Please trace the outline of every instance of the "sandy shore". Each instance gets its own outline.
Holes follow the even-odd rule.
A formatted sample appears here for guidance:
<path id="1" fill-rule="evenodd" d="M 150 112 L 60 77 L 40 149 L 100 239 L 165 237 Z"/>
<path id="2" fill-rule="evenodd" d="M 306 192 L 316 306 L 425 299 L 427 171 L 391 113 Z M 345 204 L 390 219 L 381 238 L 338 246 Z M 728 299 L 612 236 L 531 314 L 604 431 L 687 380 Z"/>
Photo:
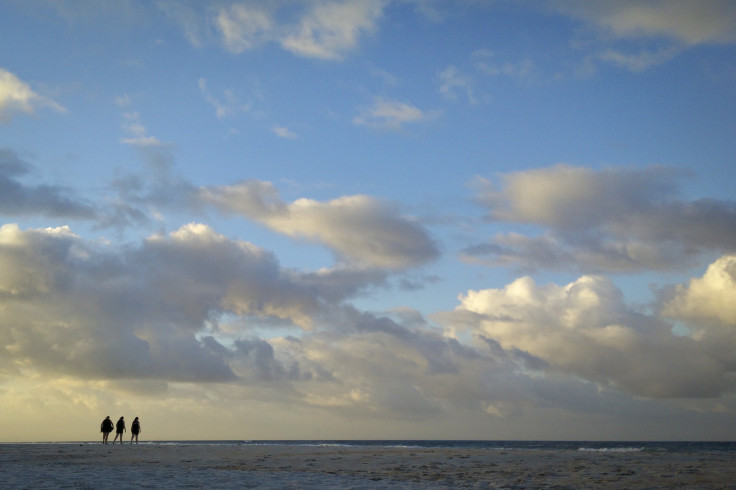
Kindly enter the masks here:
<path id="1" fill-rule="evenodd" d="M 597 488 L 736 488 L 736 453 L 682 453 L 546 451 L 541 450 L 450 449 L 252 445 L 110 445 L 78 444 L 0 444 L 0 480 L 5 488 L 210 488 Z"/>

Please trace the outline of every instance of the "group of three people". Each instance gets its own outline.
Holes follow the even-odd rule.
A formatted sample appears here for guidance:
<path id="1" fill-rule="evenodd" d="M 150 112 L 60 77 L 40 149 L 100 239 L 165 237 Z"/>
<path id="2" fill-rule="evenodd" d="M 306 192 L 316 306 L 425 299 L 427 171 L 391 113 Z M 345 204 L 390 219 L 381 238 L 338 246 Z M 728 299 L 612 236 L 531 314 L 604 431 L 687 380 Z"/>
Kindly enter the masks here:
<path id="1" fill-rule="evenodd" d="M 102 422 L 101 427 L 101 431 L 103 435 L 102 443 L 107 445 L 109 433 L 115 429 L 116 433 L 113 443 L 114 445 L 119 437 L 121 445 L 123 442 L 123 433 L 127 430 L 124 418 L 122 415 L 115 425 L 108 415 Z M 136 445 L 138 442 L 138 434 L 142 431 L 138 416 L 137 418 L 136 416 L 131 426 L 131 445 L 135 439 Z"/>

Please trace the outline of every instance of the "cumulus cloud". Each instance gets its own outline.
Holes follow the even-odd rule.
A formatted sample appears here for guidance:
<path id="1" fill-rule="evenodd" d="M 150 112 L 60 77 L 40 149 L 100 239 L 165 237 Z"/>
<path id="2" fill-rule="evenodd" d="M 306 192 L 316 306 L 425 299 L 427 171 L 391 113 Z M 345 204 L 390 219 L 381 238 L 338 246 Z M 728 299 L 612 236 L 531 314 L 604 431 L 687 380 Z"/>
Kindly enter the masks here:
<path id="1" fill-rule="evenodd" d="M 502 176 L 500 190 L 489 180 L 480 179 L 476 182 L 478 202 L 488 209 L 487 218 L 491 221 L 518 223 L 540 226 L 548 231 L 540 236 L 528 236 L 517 233 L 498 236 L 486 243 L 473 245 L 464 250 L 465 257 L 471 260 L 491 259 L 493 263 L 514 264 L 527 269 L 575 266 L 587 271 L 634 271 L 650 269 L 665 270 L 687 266 L 702 253 L 731 251 L 736 241 L 736 230 L 730 225 L 736 218 L 736 202 L 713 200 L 684 201 L 680 198 L 678 184 L 681 173 L 665 167 L 642 169 L 611 168 L 598 171 L 587 168 L 564 165 L 554 167 L 513 173 Z"/>
<path id="2" fill-rule="evenodd" d="M 299 275 L 280 268 L 273 255 L 246 242 L 230 240 L 203 225 L 190 224 L 167 236 L 154 235 L 137 247 L 119 249 L 84 241 L 66 227 L 41 230 L 22 230 L 16 225 L 0 226 L 0 261 L 4 272 L 0 284 L 0 303 L 4 312 L 0 327 L 5 367 L 27 363 L 41 370 L 62 372 L 84 377 L 117 378 L 125 377 L 188 381 L 226 381 L 236 379 L 227 362 L 231 354 L 214 339 L 219 319 L 226 313 L 247 318 L 276 318 L 308 329 L 322 307 L 318 277 L 302 283 Z M 334 290 L 327 286 L 327 301 L 339 301 Z"/>
<path id="3" fill-rule="evenodd" d="M 94 206 L 75 194 L 72 190 L 57 185 L 29 185 L 22 183 L 19 179 L 30 174 L 32 167 L 24 161 L 12 150 L 5 148 L 0 148 L 0 214 L 14 217 L 40 215 L 51 217 L 62 217 L 76 219 L 92 219 L 96 217 L 97 213 Z"/>
<path id="4" fill-rule="evenodd" d="M 709 266 L 702 278 L 692 278 L 687 286 L 683 285 L 677 286 L 671 294 L 663 308 L 664 315 L 683 321 L 689 328 L 694 338 L 701 339 L 705 337 L 715 335 L 719 336 L 724 334 L 733 338 L 736 333 L 736 272 L 736 255 L 728 255 L 720 258 Z"/>
<path id="5" fill-rule="evenodd" d="M 35 92 L 28 84 L 20 79 L 14 74 L 0 67 L 0 123 L 8 124 L 17 113 L 24 113 L 30 115 L 34 115 L 37 109 L 45 107 L 50 107 L 59 112 L 68 112 L 65 108 L 56 102 Z"/>
<path id="6" fill-rule="evenodd" d="M 86 241 L 67 228 L 22 230 L 16 225 L 0 226 L 0 307 L 4 311 L 0 323 L 0 370 L 8 376 L 33 373 L 84 380 L 115 380 L 216 383 L 278 388 L 280 395 L 310 407 L 347 409 L 408 417 L 435 415 L 454 403 L 453 396 L 468 390 L 461 403 L 470 398 L 501 403 L 504 396 L 490 394 L 488 386 L 472 386 L 488 361 L 500 372 L 526 361 L 501 349 L 482 355 L 408 311 L 397 312 L 394 319 L 361 311 L 344 302 L 361 287 L 350 271 L 303 273 L 281 269 L 272 254 L 247 242 L 228 239 L 202 224 L 189 224 L 168 235 L 154 235 L 135 246 L 119 247 Z M 254 337 L 251 322 L 261 327 L 271 317 L 306 329 L 302 336 L 265 339 Z M 448 381 L 466 372 L 473 375 L 460 383 Z M 383 279 L 375 275 L 362 277 L 362 282 Z M 228 317 L 241 319 L 225 327 Z"/>
<path id="7" fill-rule="evenodd" d="M 425 229 L 418 223 L 400 214 L 394 206 L 367 196 L 348 196 L 324 202 L 303 198 L 290 203 L 283 202 L 272 184 L 258 181 L 247 181 L 238 185 L 202 188 L 200 194 L 202 200 L 224 211 L 239 214 L 262 223 L 277 232 L 323 244 L 335 252 L 338 257 L 350 263 L 385 268 L 401 268 L 420 265 L 438 257 L 438 250 Z"/>
<path id="8" fill-rule="evenodd" d="M 394 130 L 401 129 L 406 123 L 413 123 L 422 122 L 432 118 L 434 114 L 425 112 L 414 106 L 407 103 L 376 98 L 373 105 L 362 110 L 358 115 L 354 117 L 353 122 L 358 125 Z"/>
<path id="9" fill-rule="evenodd" d="M 466 292 L 455 310 L 435 315 L 442 328 L 406 308 L 380 314 L 361 311 L 347 301 L 371 280 L 380 283 L 385 276 L 374 272 L 339 269 L 303 273 L 282 268 L 271 253 L 247 242 L 230 239 L 201 224 L 189 224 L 167 235 L 154 235 L 138 244 L 119 247 L 84 240 L 67 228 L 21 230 L 17 225 L 0 226 L 0 309 L 0 371 L 8 379 L 30 373 L 66 379 L 148 385 L 162 393 L 171 382 L 197 383 L 192 389 L 218 398 L 216 384 L 227 383 L 230 401 L 248 395 L 241 389 L 266 390 L 268 402 L 287 401 L 291 410 L 314 409 L 357 417 L 368 415 L 382 419 L 425 420 L 461 410 L 480 418 L 509 419 L 521 412 L 562 408 L 577 413 L 631 410 L 631 400 L 622 399 L 616 392 L 644 397 L 714 397 L 733 390 L 734 315 L 719 317 L 719 328 L 683 338 L 672 334 L 672 323 L 627 307 L 619 290 L 604 277 L 585 276 L 567 285 L 539 285 L 525 277 L 502 288 Z M 706 318 L 718 305 L 693 312 L 686 295 L 698 288 L 692 284 L 667 297 L 681 308 L 667 307 L 663 312 L 683 318 Z M 271 319 L 303 330 L 298 336 L 257 337 Z M 732 273 L 733 257 L 726 257 L 714 264 L 702 280 L 710 282 L 711 271 Z"/>
<path id="10" fill-rule="evenodd" d="M 576 376 L 600 385 L 646 397 L 712 397 L 734 390 L 734 337 L 730 338 L 727 348 L 716 342 L 673 335 L 671 324 L 654 315 L 647 315 L 629 308 L 624 302 L 622 293 L 610 280 L 601 276 L 584 276 L 569 284 L 561 286 L 554 284 L 539 286 L 529 277 L 520 278 L 503 288 L 469 291 L 459 298 L 460 304 L 455 311 L 442 317 L 443 322 L 461 331 L 469 331 L 494 347 L 496 342 L 506 351 L 525 352 L 535 369 L 545 372 L 555 372 Z"/>

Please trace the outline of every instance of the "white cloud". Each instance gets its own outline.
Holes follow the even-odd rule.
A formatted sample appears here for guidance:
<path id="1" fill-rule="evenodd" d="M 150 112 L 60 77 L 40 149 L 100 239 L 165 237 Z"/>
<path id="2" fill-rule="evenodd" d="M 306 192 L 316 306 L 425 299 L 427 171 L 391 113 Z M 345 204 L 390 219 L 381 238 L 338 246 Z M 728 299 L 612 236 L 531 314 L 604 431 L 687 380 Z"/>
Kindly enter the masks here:
<path id="1" fill-rule="evenodd" d="M 349 1 L 322 3 L 317 4 L 301 19 L 300 24 L 281 39 L 282 46 L 286 49 L 299 55 L 324 59 L 339 59 L 356 46 L 361 35 L 372 32 L 381 16 L 384 4 L 384 0 L 351 0 Z"/>
<path id="2" fill-rule="evenodd" d="M 724 333 L 733 339 L 736 334 L 736 270 L 736 256 L 731 255 L 720 258 L 709 266 L 702 278 L 692 278 L 687 286 L 678 286 L 663 308 L 664 315 L 685 321 L 691 330 L 695 338 L 701 339 L 708 335 Z"/>
<path id="3" fill-rule="evenodd" d="M 204 19 L 195 9 L 177 1 L 163 0 L 159 0 L 157 6 L 161 11 L 180 25 L 184 32 L 185 37 L 193 47 L 200 47 L 204 44 L 204 40 L 206 36 L 206 31 Z"/>
<path id="4" fill-rule="evenodd" d="M 131 98 L 128 94 L 124 94 L 124 95 L 116 97 L 115 98 L 114 100 L 116 105 L 121 108 L 129 106 L 131 103 Z"/>
<path id="5" fill-rule="evenodd" d="M 234 4 L 227 8 L 220 9 L 215 22 L 218 29 L 221 34 L 225 47 L 233 53 L 241 53 L 270 40 L 274 24 L 270 13 L 252 4 Z"/>
<path id="6" fill-rule="evenodd" d="M 7 70 L 0 68 L 0 123 L 8 124 L 17 113 L 24 113 L 30 115 L 34 115 L 38 108 L 46 107 L 50 107 L 60 112 L 68 112 L 65 108 L 56 102 L 33 91 L 29 85 Z"/>
<path id="7" fill-rule="evenodd" d="M 388 129 L 394 130 L 401 129 L 404 124 L 422 122 L 432 118 L 435 115 L 426 113 L 414 106 L 406 103 L 395 101 L 391 101 L 380 98 L 376 98 L 372 107 L 367 108 L 361 111 L 361 113 L 354 117 L 353 122 L 358 125 L 364 125 L 372 127 Z"/>
<path id="8" fill-rule="evenodd" d="M 618 37 L 635 38 L 662 36 L 675 40 L 686 45 L 693 45 L 711 43 L 728 43 L 736 41 L 736 4 L 729 0 L 645 0 L 619 0 L 615 2 L 576 0 L 556 0 L 552 3 L 563 12 L 586 20 L 600 27 L 608 33 Z"/>
<path id="9" fill-rule="evenodd" d="M 425 229 L 419 224 L 401 215 L 395 207 L 367 196 L 346 196 L 327 202 L 320 202 L 309 199 L 300 199 L 288 204 L 281 201 L 275 188 L 269 183 L 250 181 L 236 185 L 201 189 L 201 196 L 203 200 L 225 211 L 237 213 L 263 223 L 270 228 L 284 234 L 321 243 L 333 250 L 339 257 L 350 262 L 378 267 L 401 268 L 419 265 L 437 257 L 438 251 Z"/>
<path id="10" fill-rule="evenodd" d="M 150 148 L 161 147 L 165 145 L 160 140 L 155 137 L 147 135 L 147 130 L 140 122 L 140 114 L 136 112 L 128 112 L 123 115 L 125 120 L 122 128 L 127 132 L 129 136 L 121 139 L 121 142 L 128 145 L 144 148 Z"/>
<path id="11" fill-rule="evenodd" d="M 615 49 L 609 48 L 597 56 L 600 60 L 612 63 L 620 67 L 636 72 L 643 71 L 657 65 L 663 64 L 672 59 L 679 53 L 678 49 L 669 48 L 660 50 L 655 52 L 647 51 L 643 51 L 636 54 L 627 54 Z"/>
<path id="12" fill-rule="evenodd" d="M 506 263 L 516 263 L 523 268 L 564 267 L 576 264 L 583 271 L 632 271 L 648 269 L 664 270 L 688 267 L 696 257 L 707 252 L 732 251 L 736 240 L 736 230 L 730 225 L 736 217 L 736 202 L 709 200 L 685 201 L 679 200 L 677 183 L 680 173 L 662 166 L 645 169 L 610 168 L 598 171 L 566 165 L 557 165 L 549 168 L 510 173 L 501 177 L 502 188 L 498 189 L 489 180 L 477 179 L 478 202 L 488 208 L 488 220 L 538 225 L 548 230 L 545 235 L 534 237 L 512 234 L 495 237 L 489 242 L 467 248 L 465 252 L 470 258 L 494 257 Z"/>
<path id="13" fill-rule="evenodd" d="M 539 286 L 526 277 L 501 288 L 471 291 L 461 297 L 457 310 L 438 315 L 446 330 L 433 327 L 415 312 L 403 310 L 381 316 L 356 309 L 345 302 L 362 286 L 382 277 L 344 269 L 302 273 L 281 268 L 271 253 L 245 241 L 229 239 L 204 225 L 191 223 L 167 235 L 155 235 L 142 242 L 118 247 L 83 240 L 68 228 L 25 230 L 13 225 L 0 226 L 0 309 L 0 341 L 4 400 L 16 407 L 28 402 L 14 381 L 22 378 L 25 389 L 55 385 L 40 396 L 52 406 L 83 403 L 78 409 L 86 419 L 103 407 L 121 403 L 112 393 L 135 398 L 138 409 L 150 402 L 168 413 L 184 405 L 203 411 L 213 399 L 224 413 L 243 405 L 241 400 L 259 400 L 251 415 L 287 404 L 292 418 L 346 423 L 368 416 L 384 431 L 392 420 L 415 425 L 419 437 L 430 419 L 471 420 L 463 437 L 470 437 L 481 423 L 543 423 L 549 411 L 569 411 L 577 421 L 589 414 L 622 417 L 650 413 L 662 416 L 662 405 L 646 402 L 646 397 L 714 397 L 734 389 L 729 367 L 733 365 L 735 337 L 707 334 L 700 340 L 672 336 L 669 324 L 630 309 L 623 302 L 621 292 L 606 278 L 587 276 L 565 286 Z M 297 325 L 305 329 L 302 335 L 264 339 L 254 335 L 256 326 L 261 331 L 271 322 L 280 327 Z M 436 435 L 457 435 L 455 421 Z M 685 412 L 674 408 L 668 416 L 679 421 Z M 214 422 L 206 428 L 210 436 L 223 428 Z M 617 395 L 613 390 L 637 395 L 638 400 Z M 315 409 L 321 414 L 312 419 L 307 411 Z M 154 402 L 146 395 L 153 390 L 158 396 Z M 25 416 L 43 417 L 31 409 Z"/>
<path id="14" fill-rule="evenodd" d="M 461 92 L 465 94 L 471 104 L 476 104 L 477 100 L 473 92 L 474 82 L 472 78 L 462 73 L 454 66 L 450 66 L 438 74 L 441 82 L 440 91 L 446 98 L 453 99 L 457 98 L 457 91 Z"/>
<path id="15" fill-rule="evenodd" d="M 216 37 L 228 51 L 238 54 L 251 50 L 268 43 L 277 43 L 284 49 L 299 56 L 329 60 L 340 60 L 357 47 L 362 37 L 373 32 L 387 2 L 383 0 L 335 0 L 323 2 L 240 2 L 203 12 L 172 2 L 159 2 L 159 8 L 181 26 L 185 36 L 193 46 L 201 47 L 208 38 Z"/>
<path id="16" fill-rule="evenodd" d="M 494 76 L 506 76 L 521 79 L 529 78 L 534 72 L 535 66 L 533 61 L 527 58 L 517 62 L 499 62 L 495 61 L 495 54 L 487 50 L 480 50 L 473 53 L 473 58 L 475 61 L 475 68 L 485 75 Z"/>
<path id="17" fill-rule="evenodd" d="M 83 377 L 107 379 L 125 377 L 174 381 L 222 381 L 234 378 L 225 348 L 209 336 L 215 333 L 210 327 L 226 312 L 244 316 L 272 317 L 307 327 L 319 310 L 319 283 L 308 288 L 300 285 L 298 278 L 282 271 L 271 254 L 248 243 L 229 240 L 203 225 L 186 225 L 169 236 L 153 236 L 139 246 L 117 250 L 84 241 L 66 228 L 24 231 L 13 225 L 0 226 L 0 260 L 4 273 L 0 283 L 0 306 L 4 310 L 0 325 L 0 343 L 9 354 L 2 361 L 5 366 L 25 362 L 37 369 Z"/>
<path id="18" fill-rule="evenodd" d="M 207 83 L 205 78 L 200 78 L 198 81 L 199 88 L 206 100 L 214 107 L 218 118 L 230 117 L 240 113 L 244 113 L 250 111 L 250 104 L 243 103 L 237 95 L 233 91 L 228 89 L 223 91 L 223 97 L 222 99 L 215 96 L 208 90 Z"/>
<path id="19" fill-rule="evenodd" d="M 281 138 L 288 139 L 296 139 L 298 136 L 287 127 L 285 126 L 277 126 L 272 128 L 272 132 Z"/>
<path id="20" fill-rule="evenodd" d="M 453 314 L 446 315 L 442 320 L 455 329 L 465 329 L 491 343 L 496 342 L 506 351 L 518 350 L 538 359 L 537 369 L 550 372 L 560 372 L 638 395 L 650 397 L 711 397 L 736 389 L 732 369 L 736 336 L 728 340 L 728 348 L 713 342 L 701 342 L 685 337 L 675 336 L 671 331 L 672 325 L 654 316 L 648 316 L 629 308 L 623 301 L 623 295 L 610 280 L 600 276 L 583 276 L 574 282 L 563 286 L 552 284 L 540 286 L 528 277 L 518 279 L 503 288 L 470 291 L 460 297 L 460 304 Z"/>

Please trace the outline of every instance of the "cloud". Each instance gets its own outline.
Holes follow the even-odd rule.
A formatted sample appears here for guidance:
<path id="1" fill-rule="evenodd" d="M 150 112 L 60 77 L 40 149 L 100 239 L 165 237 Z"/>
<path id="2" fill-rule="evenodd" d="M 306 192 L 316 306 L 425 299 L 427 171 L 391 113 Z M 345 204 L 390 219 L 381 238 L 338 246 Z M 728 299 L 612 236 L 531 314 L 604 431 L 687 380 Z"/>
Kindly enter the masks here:
<path id="1" fill-rule="evenodd" d="M 0 123 L 8 124 L 17 113 L 24 113 L 30 115 L 34 115 L 37 109 L 45 107 L 50 107 L 59 112 L 68 112 L 64 107 L 52 100 L 40 95 L 31 89 L 29 85 L 7 70 L 0 68 Z"/>
<path id="2" fill-rule="evenodd" d="M 288 139 L 295 139 L 299 136 L 290 130 L 285 126 L 277 126 L 272 128 L 272 132 L 281 138 Z"/>
<path id="3" fill-rule="evenodd" d="M 534 73 L 535 67 L 534 62 L 527 58 L 515 63 L 511 62 L 498 63 L 494 61 L 495 55 L 493 52 L 486 50 L 477 50 L 472 55 L 476 69 L 482 73 L 489 76 L 504 76 L 522 79 L 527 79 Z"/>
<path id="4" fill-rule="evenodd" d="M 736 5 L 729 0 L 703 0 L 699 1 L 681 0 L 650 0 L 646 1 L 626 0 L 611 2 L 576 0 L 556 0 L 551 4 L 564 13 L 583 19 L 602 29 L 609 34 L 623 38 L 665 37 L 686 45 L 730 43 L 736 41 Z"/>
<path id="5" fill-rule="evenodd" d="M 727 346 L 688 337 L 680 337 L 672 334 L 672 325 L 656 316 L 649 316 L 629 308 L 624 302 L 622 293 L 610 280 L 601 276 L 584 276 L 564 287 L 553 284 L 539 286 L 529 277 L 520 278 L 503 288 L 469 291 L 459 298 L 460 304 L 453 313 L 441 316 L 444 323 L 459 331 L 467 331 L 489 342 L 492 348 L 496 343 L 507 352 L 516 350 L 528 356 L 537 370 L 574 376 L 635 395 L 658 398 L 677 397 L 713 397 L 736 389 L 733 377 L 733 352 L 735 337 L 729 337 Z"/>
<path id="6" fill-rule="evenodd" d="M 447 99 L 457 99 L 457 92 L 464 93 L 471 104 L 476 104 L 477 100 L 473 93 L 473 87 L 474 83 L 471 77 L 464 75 L 454 66 L 450 66 L 438 74 L 441 84 L 440 91 Z"/>
<path id="7" fill-rule="evenodd" d="M 689 328 L 694 338 L 702 340 L 707 336 L 725 336 L 730 341 L 736 333 L 736 303 L 734 299 L 736 295 L 736 255 L 728 255 L 720 258 L 709 266 L 703 277 L 691 279 L 687 286 L 681 285 L 676 287 L 667 301 L 663 308 L 663 315 L 683 321 Z"/>
<path id="8" fill-rule="evenodd" d="M 413 416 L 436 413 L 442 408 L 437 399 L 450 395 L 432 380 L 459 374 L 466 362 L 479 363 L 483 360 L 472 350 L 437 329 L 428 329 L 420 316 L 397 312 L 398 321 L 357 310 L 343 302 L 370 281 L 383 281 L 382 274 L 343 270 L 303 273 L 282 269 L 271 253 L 246 242 L 228 239 L 202 224 L 189 224 L 168 235 L 153 235 L 139 244 L 118 247 L 86 241 L 67 228 L 22 230 L 16 225 L 0 226 L 0 307 L 4 311 L 0 321 L 0 372 L 14 376 L 30 373 L 81 380 L 125 380 L 198 383 L 226 383 L 244 386 L 268 385 L 271 392 L 307 406 L 355 408 L 367 412 Z M 302 336 L 262 339 L 253 335 L 255 327 L 262 329 L 269 319 L 277 319 L 288 325 L 304 327 Z"/>
<path id="9" fill-rule="evenodd" d="M 219 9 L 213 23 L 226 49 L 237 54 L 250 50 L 267 43 L 276 42 L 284 49 L 299 56 L 329 60 L 340 60 L 357 46 L 361 37 L 374 31 L 385 4 L 384 0 L 351 0 L 287 6 L 276 4 L 265 7 L 254 2 L 233 4 Z M 179 12 L 171 12 L 183 25 L 188 36 L 198 40 L 196 25 L 189 16 Z"/>
<path id="10" fill-rule="evenodd" d="M 131 146 L 143 148 L 160 147 L 165 145 L 160 140 L 155 137 L 148 135 L 145 127 L 140 122 L 140 114 L 137 112 L 128 112 L 123 115 L 126 121 L 123 125 L 123 129 L 130 135 L 126 138 L 122 138 L 121 142 Z"/>
<path id="11" fill-rule="evenodd" d="M 227 8 L 220 8 L 215 23 L 222 36 L 223 43 L 227 49 L 234 53 L 240 53 L 253 48 L 271 39 L 271 32 L 274 28 L 274 23 L 270 13 L 263 9 L 252 4 L 234 4 Z"/>
<path id="12" fill-rule="evenodd" d="M 234 353 L 214 340 L 218 322 L 225 313 L 250 318 L 275 318 L 308 328 L 321 309 L 319 282 L 312 276 L 310 286 L 301 284 L 298 276 L 280 269 L 273 255 L 246 242 L 229 240 L 203 225 L 190 224 L 167 236 L 154 235 L 137 247 L 114 248 L 84 241 L 66 227 L 41 230 L 22 230 L 16 225 L 3 225 L 0 229 L 0 262 L 4 271 L 0 283 L 0 307 L 4 310 L 0 325 L 0 343 L 4 352 L 3 363 L 6 367 L 25 365 L 50 373 L 58 372 L 86 378 L 111 379 L 118 378 L 157 379 L 168 381 L 228 381 L 236 378 L 227 362 Z"/>
<path id="13" fill-rule="evenodd" d="M 180 25 L 184 32 L 184 36 L 190 43 L 193 47 L 202 47 L 207 33 L 204 19 L 202 15 L 193 8 L 177 1 L 165 0 L 161 0 L 157 3 L 157 7 L 167 16 Z"/>
<path id="14" fill-rule="evenodd" d="M 361 111 L 361 113 L 354 117 L 353 122 L 358 125 L 363 125 L 371 127 L 395 130 L 401 129 L 404 124 L 422 122 L 432 118 L 435 115 L 426 113 L 412 105 L 406 103 L 395 101 L 391 101 L 380 98 L 376 98 L 372 107 L 367 108 Z"/>
<path id="15" fill-rule="evenodd" d="M 736 241 L 736 232 L 730 224 L 736 217 L 736 202 L 713 200 L 684 201 L 679 198 L 678 182 L 681 172 L 665 167 L 642 169 L 611 168 L 598 171 L 561 164 L 548 168 L 511 173 L 501 177 L 502 188 L 498 189 L 489 181 L 480 178 L 477 182 L 477 201 L 488 210 L 488 221 L 536 225 L 548 231 L 540 236 L 530 236 L 514 233 L 497 236 L 487 243 L 470 246 L 463 251 L 467 259 L 493 258 L 494 263 L 514 264 L 527 269 L 565 267 L 572 265 L 587 271 L 611 271 L 672 270 L 688 266 L 703 253 L 732 251 Z"/>
<path id="16" fill-rule="evenodd" d="M 324 244 L 341 258 L 349 263 L 385 268 L 402 268 L 416 266 L 434 259 L 438 256 L 438 250 L 426 231 L 421 225 L 410 219 L 400 215 L 396 207 L 367 196 L 348 196 L 324 202 L 303 198 L 288 204 L 282 201 L 272 184 L 258 181 L 247 181 L 240 184 L 229 186 L 202 188 L 200 194 L 202 201 L 230 213 L 236 213 L 264 224 L 273 230 L 297 238 L 301 238 Z"/>
<path id="17" fill-rule="evenodd" d="M 224 100 L 216 97 L 208 90 L 206 80 L 205 78 L 199 78 L 198 85 L 205 99 L 215 108 L 217 117 L 220 118 L 230 117 L 240 113 L 248 112 L 250 108 L 250 104 L 243 103 L 235 94 L 232 90 L 225 90 L 223 93 Z"/>
<path id="18" fill-rule="evenodd" d="M 538 285 L 526 277 L 499 289 L 472 290 L 461 296 L 457 309 L 435 315 L 442 329 L 407 308 L 381 314 L 362 311 L 346 302 L 371 281 L 382 282 L 385 276 L 373 272 L 338 269 L 303 273 L 282 268 L 271 253 L 245 241 L 230 239 L 201 224 L 189 224 L 168 235 L 154 235 L 141 242 L 118 247 L 84 240 L 67 228 L 24 230 L 15 225 L 0 226 L 0 309 L 0 370 L 7 380 L 35 373 L 34 380 L 49 379 L 142 386 L 168 393 L 163 402 L 210 396 L 228 405 L 253 396 L 272 407 L 286 402 L 292 411 L 315 409 L 351 419 L 368 415 L 377 420 L 426 421 L 462 411 L 479 420 L 512 420 L 521 413 L 564 409 L 580 415 L 589 412 L 618 414 L 644 402 L 621 397 L 617 392 L 646 398 L 715 397 L 733 391 L 734 325 L 721 324 L 720 330 L 684 338 L 671 334 L 672 323 L 627 307 L 619 290 L 606 278 L 586 275 L 567 285 Z M 304 329 L 300 335 L 264 339 L 255 335 L 271 322 Z M 729 270 L 733 258 L 714 263 L 714 270 Z M 635 409 L 639 416 L 649 405 Z"/>
<path id="19" fill-rule="evenodd" d="M 381 0 L 353 0 L 345 2 L 332 2 L 316 4 L 300 21 L 298 26 L 292 29 L 281 39 L 281 43 L 284 48 L 298 55 L 323 59 L 341 59 L 346 53 L 355 48 L 361 35 L 372 32 L 378 20 L 381 16 L 385 2 Z"/>
<path id="20" fill-rule="evenodd" d="M 31 166 L 20 158 L 14 151 L 6 148 L 0 148 L 0 214 L 8 216 L 28 216 L 41 215 L 49 217 L 61 217 L 75 219 L 93 219 L 98 215 L 94 206 L 78 196 L 71 190 L 61 186 L 51 185 L 41 185 L 33 186 L 24 184 L 18 179 L 31 173 Z"/>
<path id="21" fill-rule="evenodd" d="M 663 64 L 669 61 L 679 54 L 679 50 L 673 48 L 661 49 L 654 52 L 645 50 L 635 54 L 629 54 L 610 48 L 598 55 L 598 59 L 612 63 L 618 66 L 635 72 L 639 72 L 658 65 Z"/>

